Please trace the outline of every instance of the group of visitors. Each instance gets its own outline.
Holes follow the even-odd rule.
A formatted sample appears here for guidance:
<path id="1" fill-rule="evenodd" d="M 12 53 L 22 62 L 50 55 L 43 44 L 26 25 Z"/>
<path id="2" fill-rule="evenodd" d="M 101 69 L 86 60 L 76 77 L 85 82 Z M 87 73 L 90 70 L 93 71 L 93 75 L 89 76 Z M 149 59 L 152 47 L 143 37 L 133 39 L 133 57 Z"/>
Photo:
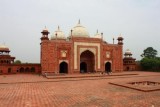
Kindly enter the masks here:
<path id="1" fill-rule="evenodd" d="M 107 70 L 103 72 L 102 70 L 101 74 L 106 74 L 111 75 L 112 73 L 112 71 L 111 70 Z"/>

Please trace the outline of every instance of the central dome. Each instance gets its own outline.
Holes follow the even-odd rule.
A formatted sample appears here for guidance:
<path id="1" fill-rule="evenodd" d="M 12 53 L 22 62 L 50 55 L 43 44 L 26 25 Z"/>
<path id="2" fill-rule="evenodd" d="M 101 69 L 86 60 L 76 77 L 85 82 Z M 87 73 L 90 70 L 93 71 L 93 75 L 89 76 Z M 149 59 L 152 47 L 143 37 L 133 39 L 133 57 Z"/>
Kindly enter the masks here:
<path id="1" fill-rule="evenodd" d="M 80 24 L 80 19 L 78 23 L 72 30 L 72 36 L 75 37 L 89 37 L 89 33 L 88 33 L 87 29 Z M 71 37 L 71 34 L 70 35 Z"/>

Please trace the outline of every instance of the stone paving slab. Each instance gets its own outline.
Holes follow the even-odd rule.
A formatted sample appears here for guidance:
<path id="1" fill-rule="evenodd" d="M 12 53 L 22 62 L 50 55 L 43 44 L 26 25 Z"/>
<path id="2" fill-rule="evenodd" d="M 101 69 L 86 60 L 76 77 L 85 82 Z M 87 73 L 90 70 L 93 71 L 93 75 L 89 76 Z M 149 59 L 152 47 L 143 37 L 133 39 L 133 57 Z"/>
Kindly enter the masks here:
<path id="1" fill-rule="evenodd" d="M 0 107 L 152 107 L 152 106 L 156 107 L 160 107 L 160 91 L 149 92 L 149 93 L 139 91 L 122 87 L 117 86 L 109 84 L 109 82 L 121 82 L 140 81 L 147 80 L 160 82 L 160 73 L 144 72 L 134 72 L 139 74 L 138 75 L 118 76 L 98 77 L 78 78 L 53 79 L 48 79 L 41 76 L 29 74 L 27 75 L 23 74 L 11 75 L 7 75 L 6 77 L 0 76 L 0 82 L 3 83 L 10 83 L 8 84 L 0 84 Z M 14 82 L 18 82 L 20 81 L 25 83 L 21 83 L 11 84 Z M 35 82 L 38 81 L 40 82 Z"/>

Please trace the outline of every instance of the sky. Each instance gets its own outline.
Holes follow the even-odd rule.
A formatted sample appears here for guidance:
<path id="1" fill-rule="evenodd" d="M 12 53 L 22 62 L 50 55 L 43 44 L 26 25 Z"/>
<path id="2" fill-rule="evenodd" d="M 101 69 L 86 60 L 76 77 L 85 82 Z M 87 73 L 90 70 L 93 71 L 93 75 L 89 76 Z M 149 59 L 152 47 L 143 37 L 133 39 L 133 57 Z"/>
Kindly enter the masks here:
<path id="1" fill-rule="evenodd" d="M 117 39 L 120 34 L 124 37 L 124 42 L 123 53 L 126 49 L 130 49 L 135 59 L 140 60 L 141 58 L 140 56 L 147 47 L 152 47 L 158 51 L 158 56 L 160 56 L 160 0 L 0 0 L 0 44 L 4 44 L 9 47 L 11 51 L 9 55 L 15 56 L 16 60 L 20 60 L 25 63 L 25 62 L 32 63 L 40 63 L 40 44 L 41 32 L 46 26 L 51 33 L 49 37 L 52 35 L 59 25 L 62 31 L 68 36 L 71 29 L 77 24 L 79 19 L 80 19 L 82 25 L 86 27 L 91 37 L 95 35 L 96 31 L 103 32 L 104 38 L 108 43 L 112 43 L 113 38 Z M 114 42 L 117 43 L 117 41 Z"/>

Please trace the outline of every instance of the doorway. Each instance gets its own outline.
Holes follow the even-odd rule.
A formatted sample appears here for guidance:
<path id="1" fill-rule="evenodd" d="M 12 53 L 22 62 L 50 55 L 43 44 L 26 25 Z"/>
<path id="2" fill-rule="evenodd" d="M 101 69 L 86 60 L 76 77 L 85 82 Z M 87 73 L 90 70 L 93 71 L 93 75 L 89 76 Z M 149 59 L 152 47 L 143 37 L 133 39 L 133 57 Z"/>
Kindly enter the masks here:
<path id="1" fill-rule="evenodd" d="M 111 72 L 111 63 L 110 62 L 106 62 L 105 67 L 105 72 Z"/>
<path id="2" fill-rule="evenodd" d="M 68 64 L 65 62 L 61 62 L 59 66 L 60 70 L 59 73 L 68 73 Z"/>

